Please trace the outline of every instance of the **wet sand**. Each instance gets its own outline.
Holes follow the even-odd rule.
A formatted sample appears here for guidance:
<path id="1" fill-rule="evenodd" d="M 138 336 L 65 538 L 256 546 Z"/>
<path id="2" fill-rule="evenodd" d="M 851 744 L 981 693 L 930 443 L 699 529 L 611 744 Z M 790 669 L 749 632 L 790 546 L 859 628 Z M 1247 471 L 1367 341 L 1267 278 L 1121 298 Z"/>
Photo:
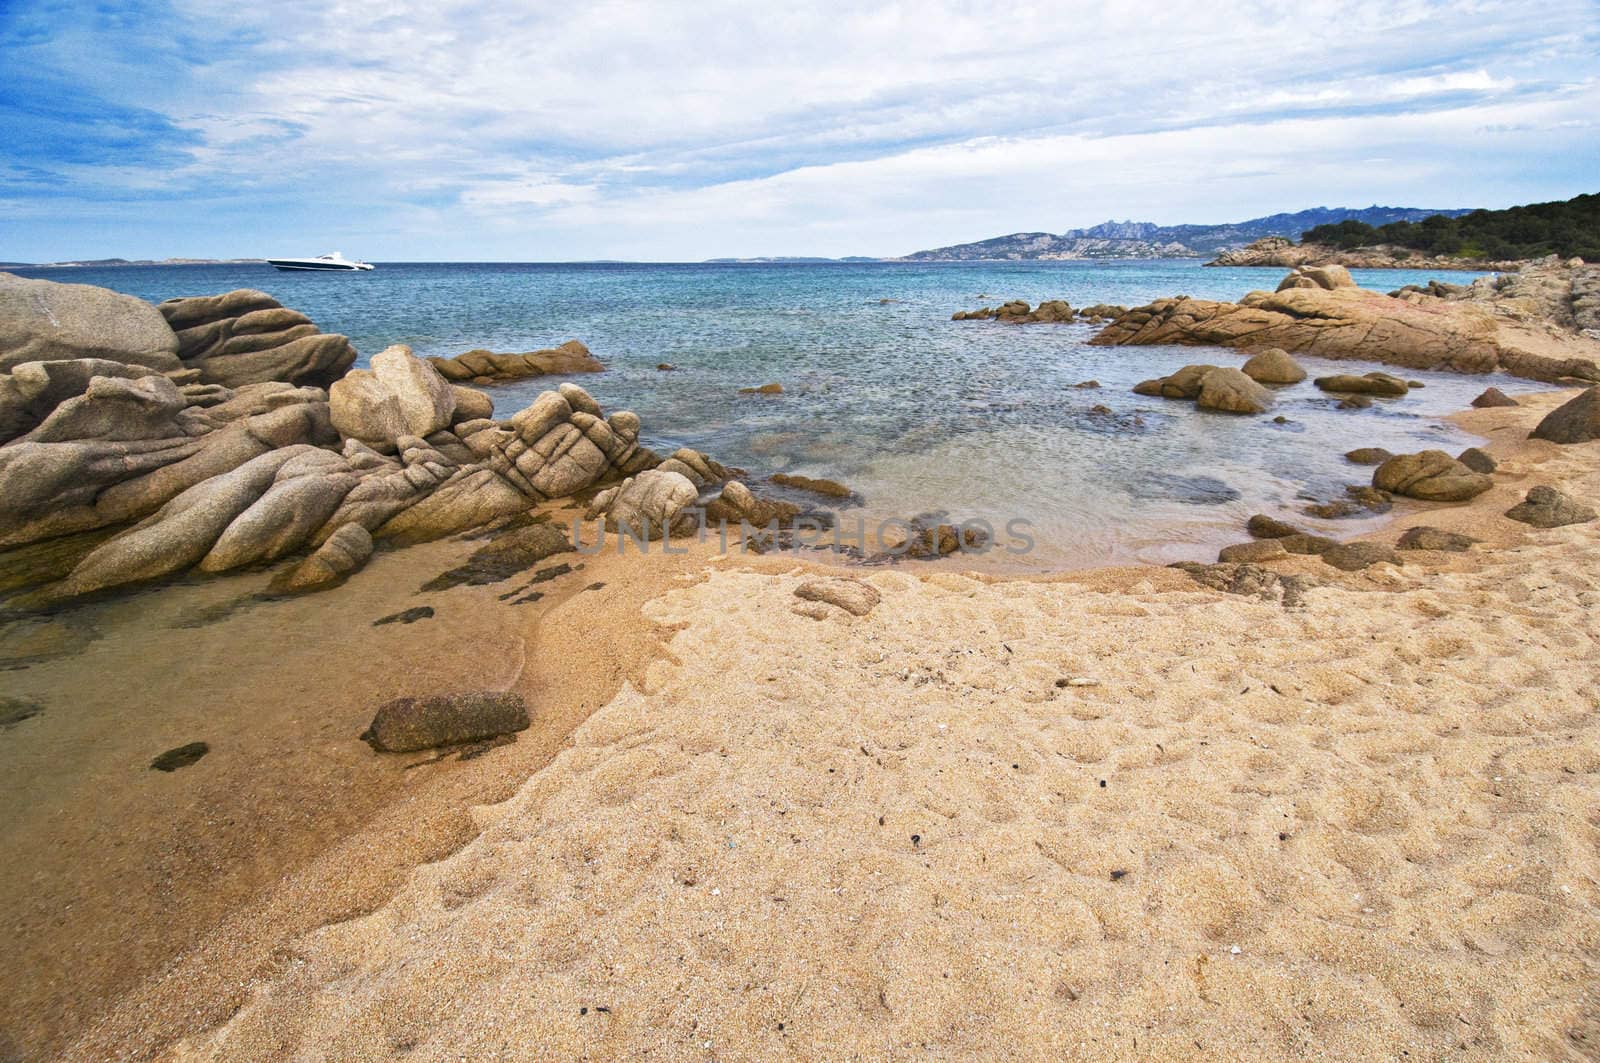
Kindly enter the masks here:
<path id="1" fill-rule="evenodd" d="M 6 732 L 5 755 L 34 774 L 6 772 L 8 816 L 49 792 L 57 799 L 6 833 L 30 844 L 0 879 L 19 961 L 4 973 L 12 1052 L 92 1058 L 172 1052 L 183 1058 L 698 1057 L 1107 1054 L 1112 1058 L 1592 1055 L 1600 1044 L 1600 701 L 1600 544 L 1593 524 L 1539 532 L 1500 517 L 1534 483 L 1555 483 L 1590 504 L 1600 497 L 1600 448 L 1524 441 L 1550 397 L 1459 418 L 1503 462 L 1493 490 L 1466 506 L 1399 505 L 1381 541 L 1421 522 L 1484 538 L 1468 555 L 1408 554 L 1406 566 L 1344 575 L 1310 557 L 1272 565 L 1323 581 L 1300 609 L 1207 591 L 1171 569 L 1106 569 L 1029 582 L 911 567 L 865 573 L 884 599 L 868 617 L 813 620 L 789 612 L 806 567 L 789 558 L 597 557 L 531 614 L 498 600 L 504 584 L 416 598 L 415 586 L 471 547 L 451 542 L 382 557 L 340 591 L 160 636 L 219 669 L 214 680 L 101 648 L 6 675 L 71 705 L 117 668 L 144 717 L 108 704 L 53 709 Z M 378 700 L 426 686 L 515 688 L 536 707 L 534 728 L 474 761 L 378 757 L 353 740 Z M 143 767 L 161 749 L 203 736 L 215 751 L 169 777 Z M 435 620 L 371 629 L 370 619 L 424 600 L 440 609 Z M 230 596 L 223 580 L 126 602 Z"/>

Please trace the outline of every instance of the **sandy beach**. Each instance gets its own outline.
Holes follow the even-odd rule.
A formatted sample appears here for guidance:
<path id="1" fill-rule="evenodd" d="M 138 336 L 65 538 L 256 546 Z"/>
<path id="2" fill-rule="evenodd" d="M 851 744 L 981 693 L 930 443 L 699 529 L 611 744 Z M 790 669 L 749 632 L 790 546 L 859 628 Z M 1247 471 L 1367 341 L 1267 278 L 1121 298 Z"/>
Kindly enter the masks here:
<path id="1" fill-rule="evenodd" d="M 962 1056 L 1552 1058 L 1591 1055 L 1599 1042 L 1600 726 L 1594 722 L 1598 545 L 1589 524 L 1537 532 L 1500 516 L 1535 483 L 1600 496 L 1600 454 L 1524 438 L 1569 391 L 1460 417 L 1501 463 L 1494 488 L 1465 506 L 1400 505 L 1380 541 L 1422 522 L 1484 539 L 1467 554 L 1406 552 L 1406 564 L 1343 574 L 1310 556 L 1272 565 L 1317 581 L 1298 607 L 1210 591 L 1172 568 L 1105 569 L 1040 580 L 1000 579 L 943 566 L 850 571 L 882 596 L 869 614 L 796 615 L 798 584 L 837 569 L 772 556 L 596 557 L 535 615 L 495 602 L 478 587 L 448 591 L 449 639 L 416 625 L 368 626 L 464 544 L 447 542 L 382 558 L 337 599 L 353 619 L 337 662 L 305 646 L 277 676 L 356 667 L 371 684 L 312 721 L 264 714 L 245 748 L 277 747 L 283 760 L 236 769 L 282 777 L 277 805 L 230 826 L 227 776 L 140 778 L 129 826 L 196 832 L 194 861 L 216 860 L 215 885 L 162 902 L 118 885 L 160 886 L 161 868 L 130 853 L 83 887 L 93 917 L 38 938 L 32 969 L 8 972 L 12 1002 L 41 968 L 98 969 L 117 927 L 170 919 L 171 932 L 85 985 L 117 997 L 77 1043 L 52 1045 L 69 1058 L 708 1058 Z M 447 676 L 470 663 L 481 686 L 525 692 L 536 712 L 529 732 L 471 762 L 372 756 L 349 740 L 376 696 Z M 243 611 L 185 636 L 244 648 L 260 611 Z M 216 690 L 231 697 L 259 682 L 246 653 Z M 254 845 L 276 865 L 237 864 L 227 846 Z M 29 682 L 71 682 L 66 672 L 28 670 Z M 203 793 L 211 830 L 194 830 Z M 130 802 L 127 783 L 100 796 Z"/>

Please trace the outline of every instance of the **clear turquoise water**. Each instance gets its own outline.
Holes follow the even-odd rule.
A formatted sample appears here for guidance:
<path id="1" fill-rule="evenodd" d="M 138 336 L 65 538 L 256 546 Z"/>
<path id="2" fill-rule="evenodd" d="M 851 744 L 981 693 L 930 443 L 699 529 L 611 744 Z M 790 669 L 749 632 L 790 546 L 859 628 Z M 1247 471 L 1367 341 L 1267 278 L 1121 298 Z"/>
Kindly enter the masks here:
<path id="1" fill-rule="evenodd" d="M 1278 283 L 1281 269 L 1207 269 L 1192 261 L 955 264 L 636 265 L 386 264 L 368 274 L 283 274 L 264 266 L 129 267 L 26 272 L 55 279 L 102 285 L 152 300 L 256 287 L 352 339 L 364 359 L 390 343 L 407 343 L 419 354 L 453 355 L 475 347 L 521 352 L 580 337 L 610 369 L 580 381 L 607 408 L 638 411 L 649 443 L 664 451 L 687 444 L 761 476 L 782 470 L 841 479 L 863 494 L 868 522 L 937 510 L 1002 526 L 1013 517 L 1031 521 L 1037 546 L 1027 558 L 1005 557 L 1007 566 L 1042 569 L 1142 560 L 1212 559 L 1254 512 L 1296 513 L 1306 497 L 1329 498 L 1371 475 L 1341 458 L 1356 446 L 1460 449 L 1478 440 L 1440 421 L 1491 383 L 1511 393 L 1533 387 L 1513 379 L 1406 373 L 1428 387 L 1364 411 L 1340 411 L 1308 382 L 1280 391 L 1277 408 L 1291 423 L 1197 411 L 1191 404 L 1134 396 L 1131 385 L 1194 361 L 1239 365 L 1243 356 L 1207 348 L 1091 348 L 1088 324 L 1019 326 L 949 321 L 951 312 L 1011 298 L 1134 305 L 1172 294 L 1231 299 Z M 497 411 L 508 416 L 551 383 L 545 380 L 493 389 Z M 1358 283 L 1384 291 L 1430 278 L 1414 271 L 1356 271 Z M 1311 375 L 1376 367 L 1303 358 Z M 774 398 L 739 396 L 738 387 L 781 382 L 787 394 Z M 1367 524 L 1304 520 L 1307 526 L 1346 535 Z M 1111 407 L 1111 418 L 1089 412 L 1096 403 Z M 1073 389 L 1092 378 L 1101 389 Z"/>

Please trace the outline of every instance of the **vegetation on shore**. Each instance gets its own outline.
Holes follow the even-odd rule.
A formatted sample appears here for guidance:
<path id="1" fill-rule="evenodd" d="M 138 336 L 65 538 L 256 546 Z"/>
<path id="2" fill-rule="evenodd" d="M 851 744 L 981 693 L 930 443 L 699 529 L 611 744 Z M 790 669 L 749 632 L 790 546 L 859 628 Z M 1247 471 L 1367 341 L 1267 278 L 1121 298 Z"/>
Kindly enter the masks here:
<path id="1" fill-rule="evenodd" d="M 1583 257 L 1586 261 L 1600 261 L 1600 194 L 1586 194 L 1564 201 L 1525 205 L 1501 210 L 1479 210 L 1457 217 L 1434 215 L 1419 221 L 1398 221 L 1376 226 L 1352 219 L 1317 226 L 1302 233 L 1302 242 L 1348 250 L 1383 245 L 1432 254 L 1489 260 L 1532 259 L 1552 254 Z"/>

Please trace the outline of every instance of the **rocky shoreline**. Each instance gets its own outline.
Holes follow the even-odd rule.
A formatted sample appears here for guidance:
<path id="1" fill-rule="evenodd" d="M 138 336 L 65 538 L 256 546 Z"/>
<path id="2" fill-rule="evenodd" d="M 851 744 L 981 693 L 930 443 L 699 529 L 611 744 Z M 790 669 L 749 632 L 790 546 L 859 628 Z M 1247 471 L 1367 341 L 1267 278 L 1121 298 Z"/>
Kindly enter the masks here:
<path id="1" fill-rule="evenodd" d="M 1429 255 L 1408 249 L 1384 245 L 1346 250 L 1315 243 L 1299 243 L 1282 236 L 1268 236 L 1241 248 L 1224 251 L 1203 265 L 1217 267 L 1262 267 L 1293 268 L 1305 266 L 1341 266 L 1347 268 L 1470 271 L 1514 271 L 1527 264 L 1519 260 L 1491 261 L 1457 256 Z"/>

